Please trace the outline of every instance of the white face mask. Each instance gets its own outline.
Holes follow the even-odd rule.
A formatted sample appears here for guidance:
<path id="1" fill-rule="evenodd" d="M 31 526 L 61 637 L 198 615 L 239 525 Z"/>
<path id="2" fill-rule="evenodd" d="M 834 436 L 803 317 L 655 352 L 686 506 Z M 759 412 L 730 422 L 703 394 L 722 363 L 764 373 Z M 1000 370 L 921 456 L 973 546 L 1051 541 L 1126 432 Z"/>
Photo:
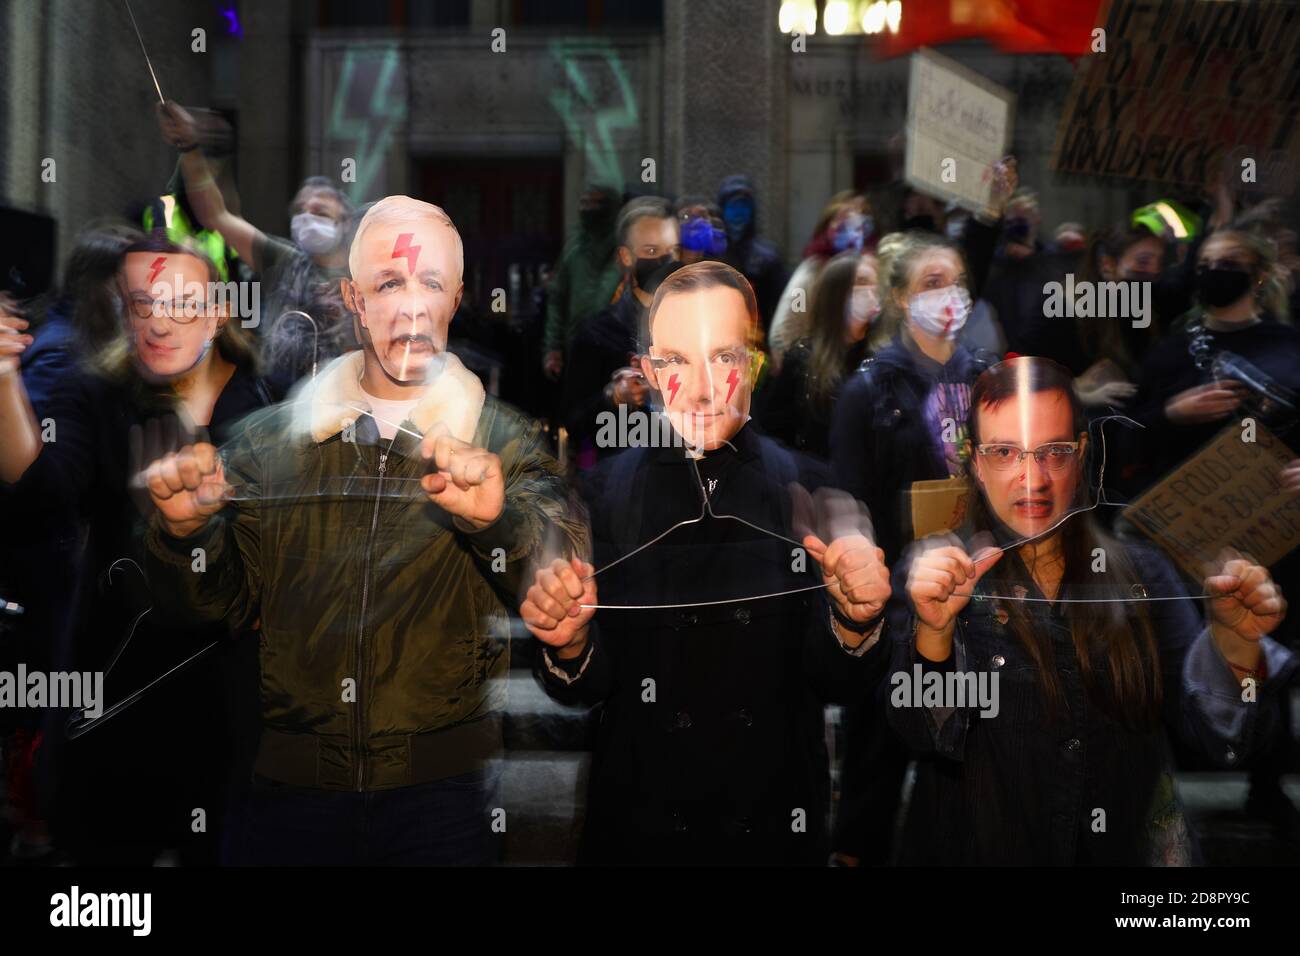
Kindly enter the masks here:
<path id="1" fill-rule="evenodd" d="M 925 291 L 912 297 L 909 303 L 909 315 L 911 320 L 920 330 L 934 336 L 951 340 L 955 338 L 967 321 L 971 308 L 971 299 L 965 288 L 957 284 L 943 288 Z"/>
<path id="2" fill-rule="evenodd" d="M 339 245 L 339 225 L 328 218 L 304 212 L 294 216 L 291 222 L 291 237 L 297 245 L 310 255 L 320 255 L 330 252 Z"/>
<path id="3" fill-rule="evenodd" d="M 876 289 L 870 286 L 860 286 L 853 288 L 849 302 L 849 312 L 851 321 L 856 325 L 866 325 L 880 313 L 880 304 Z"/>

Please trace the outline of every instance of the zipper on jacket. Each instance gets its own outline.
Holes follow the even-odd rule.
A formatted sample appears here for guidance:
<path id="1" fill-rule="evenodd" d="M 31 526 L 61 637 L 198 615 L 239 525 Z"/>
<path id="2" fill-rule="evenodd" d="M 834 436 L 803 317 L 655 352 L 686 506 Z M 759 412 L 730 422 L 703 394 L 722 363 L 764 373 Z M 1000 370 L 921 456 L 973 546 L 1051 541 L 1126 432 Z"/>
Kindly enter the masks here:
<path id="1" fill-rule="evenodd" d="M 357 705 L 354 722 L 356 729 L 356 790 L 364 790 L 367 753 L 365 733 L 364 709 L 369 699 L 364 697 L 365 679 L 365 662 L 364 639 L 370 577 L 374 544 L 377 532 L 377 524 L 382 496 L 382 486 L 386 470 L 387 452 L 379 454 L 377 486 L 371 525 L 366 546 L 361 601 L 361 610 L 357 642 Z"/>

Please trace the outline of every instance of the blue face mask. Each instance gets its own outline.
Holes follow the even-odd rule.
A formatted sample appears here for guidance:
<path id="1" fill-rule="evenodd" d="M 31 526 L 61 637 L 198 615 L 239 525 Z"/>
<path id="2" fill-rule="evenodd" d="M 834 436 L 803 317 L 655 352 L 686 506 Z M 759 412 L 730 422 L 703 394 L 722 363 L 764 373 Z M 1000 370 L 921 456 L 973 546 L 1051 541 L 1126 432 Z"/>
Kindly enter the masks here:
<path id="1" fill-rule="evenodd" d="M 728 201 L 723 208 L 723 219 L 728 231 L 733 237 L 740 234 L 753 222 L 754 208 L 752 201 L 746 198 L 739 198 Z"/>
<path id="2" fill-rule="evenodd" d="M 866 217 L 859 215 L 852 215 L 832 232 L 831 241 L 834 248 L 838 253 L 850 250 L 860 251 L 864 242 L 864 229 Z"/>
<path id="3" fill-rule="evenodd" d="M 713 242 L 713 227 L 709 221 L 699 217 L 692 217 L 682 224 L 680 228 L 680 245 L 683 250 L 700 252 L 706 254 L 712 254 Z"/>

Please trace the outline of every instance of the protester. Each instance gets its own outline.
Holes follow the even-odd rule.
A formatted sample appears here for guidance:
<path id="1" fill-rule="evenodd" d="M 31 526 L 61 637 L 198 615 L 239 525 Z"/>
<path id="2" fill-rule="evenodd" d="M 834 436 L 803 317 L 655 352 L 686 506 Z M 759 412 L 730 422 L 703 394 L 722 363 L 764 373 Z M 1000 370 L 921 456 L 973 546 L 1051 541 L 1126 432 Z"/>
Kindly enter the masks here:
<path id="1" fill-rule="evenodd" d="M 760 234 L 758 200 L 752 181 L 742 173 L 725 177 L 719 188 L 717 199 L 726 231 L 727 249 L 724 260 L 743 274 L 754 289 L 765 334 L 769 331 L 776 308 L 789 277 L 778 248 Z"/>
<path id="2" fill-rule="evenodd" d="M 835 411 L 830 434 L 831 460 L 841 487 L 868 504 L 878 541 L 890 560 L 897 557 L 911 537 L 910 491 L 915 482 L 961 476 L 966 464 L 961 434 L 972 383 L 995 357 L 970 352 L 956 340 L 971 311 L 965 265 L 959 251 L 942 238 L 918 233 L 907 238 L 905 246 L 893 256 L 888 283 L 888 296 L 905 318 L 897 338 L 845 382 Z"/>
<path id="3" fill-rule="evenodd" d="M 345 275 L 352 206 L 343 192 L 325 177 L 306 178 L 289 207 L 292 241 L 270 236 L 230 210 L 199 146 L 199 131 L 193 117 L 180 105 L 171 102 L 158 106 L 158 118 L 164 141 L 180 150 L 180 167 L 188 200 L 202 226 L 219 234 L 262 279 L 260 334 L 267 343 L 266 366 L 274 396 L 283 397 L 296 382 L 336 356 L 357 347 L 352 324 L 338 297 L 338 280 Z"/>
<path id="4" fill-rule="evenodd" d="M 867 353 L 867 338 L 873 322 L 880 315 L 880 295 L 876 257 L 850 252 L 835 257 L 822 271 L 812 292 L 812 334 L 796 342 L 787 353 L 783 369 L 763 398 L 763 410 L 757 415 L 766 433 L 796 449 L 824 460 L 830 456 L 829 436 L 831 416 L 842 382 L 858 369 Z"/>
<path id="5" fill-rule="evenodd" d="M 402 195 L 376 202 L 361 221 L 352 244 L 343 296 L 362 331 L 363 349 L 335 359 L 298 398 L 256 417 L 221 455 L 209 444 L 195 444 L 151 464 L 143 478 L 156 509 L 147 538 L 150 582 L 201 621 L 247 622 L 260 615 L 263 731 L 251 790 L 228 843 L 228 861 L 249 864 L 487 864 L 495 859 L 489 816 L 499 779 L 501 679 L 508 665 L 503 602 L 515 599 L 528 561 L 542 558 L 543 534 L 554 525 L 556 557 L 582 544 L 580 524 L 567 508 L 563 479 L 536 426 L 494 400 L 446 347 L 447 326 L 463 292 L 463 250 L 458 232 L 440 208 Z M 193 549 L 206 553 L 207 573 L 191 573 Z"/>
<path id="6" fill-rule="evenodd" d="M 679 256 L 679 226 L 669 202 L 657 197 L 639 197 L 628 202 L 619 213 L 616 229 L 619 244 L 617 254 L 623 277 L 620 297 L 580 323 L 570 344 L 570 369 L 565 381 L 565 425 L 580 468 L 589 468 L 607 449 L 599 449 L 595 440 L 598 433 L 597 417 L 604 411 L 616 411 L 620 404 L 639 409 L 644 399 L 644 384 L 634 361 L 655 282 Z"/>
<path id="7" fill-rule="evenodd" d="M 903 842 L 904 863 L 957 865 L 1138 865 L 1192 860 L 1182 819 L 1174 806 L 1165 748 L 1166 730 L 1219 766 L 1242 766 L 1285 730 L 1279 700 L 1296 669 L 1296 657 L 1267 636 L 1281 622 L 1287 603 L 1265 569 L 1239 558 L 1209 561 L 1203 585 L 1210 599 L 1208 619 L 1203 620 L 1170 565 L 1151 548 L 1124 545 L 1104 533 L 1086 510 L 1089 497 L 1083 459 L 1089 447 L 1086 421 L 1067 370 L 1040 358 L 1017 358 L 982 374 L 970 401 L 969 431 L 974 489 L 959 537 L 929 541 L 898 574 L 889 626 L 895 638 L 889 718 L 920 756 Z M 923 698 L 908 683 L 943 681 L 954 675 L 988 679 L 995 691 L 977 700 L 945 691 Z M 1106 554 L 1105 573 L 1095 571 L 1097 553 Z M 1241 691 L 1248 677 L 1257 696 Z"/>
<path id="8" fill-rule="evenodd" d="M 248 335 L 210 296 L 219 275 L 210 260 L 159 235 L 147 238 L 118 230 L 83 242 L 81 256 L 118 256 L 114 305 L 117 332 L 109 337 L 104 325 L 106 303 L 97 267 L 76 282 L 85 298 L 71 303 L 81 340 L 96 343 L 42 397 L 39 424 L 19 375 L 0 375 L 0 472 L 8 483 L 2 501 L 15 533 L 28 540 L 74 539 L 27 593 L 38 612 L 51 626 L 48 662 L 57 670 L 108 671 L 105 693 L 124 698 L 227 631 L 227 627 L 175 629 L 157 612 L 139 571 L 137 474 L 142 449 L 200 431 L 222 441 L 240 419 L 268 402 Z M 82 863 L 150 863 L 166 852 L 179 851 L 184 862 L 213 862 L 238 746 L 250 731 L 243 719 L 240 679 L 252 677 L 237 652 L 213 654 L 147 696 L 128 713 L 71 741 L 63 738 L 68 709 L 51 712 L 39 761 L 56 776 L 50 810 L 55 836 L 72 859 Z M 194 807 L 213 813 L 210 827 L 191 828 Z M 184 722 L 172 718 L 181 708 L 191 716 Z M 117 785 L 123 777 L 134 781 L 130 790 Z"/>
<path id="9" fill-rule="evenodd" d="M 794 482 L 814 494 L 827 483 L 824 471 L 754 432 L 747 424 L 752 381 L 759 361 L 757 304 L 747 280 L 726 264 L 705 261 L 681 268 L 661 284 L 649 313 L 649 349 L 641 366 L 660 393 L 676 444 L 631 448 L 600 466 L 588 484 L 595 562 L 560 561 L 538 571 L 520 608 L 521 617 L 544 646 L 536 672 L 549 694 L 562 702 L 604 706 L 594 756 L 581 858 L 586 863 L 819 864 L 826 859 L 824 817 L 829 795 L 822 704 L 868 693 L 879 668 L 877 616 L 889 591 L 881 556 L 851 513 L 807 535 L 795 530 Z M 701 500 L 736 520 L 706 519 L 663 539 L 664 529 L 700 514 Z M 791 542 L 800 542 L 813 561 L 792 573 Z M 828 595 L 808 596 L 809 578 L 825 582 Z M 696 609 L 680 611 L 681 601 L 706 602 Z"/>
<path id="10" fill-rule="evenodd" d="M 564 247 L 548 288 L 544 340 L 544 370 L 552 381 L 558 381 L 565 365 L 565 351 L 570 340 L 582 321 L 609 305 L 619 284 L 621 271 L 617 255 L 616 217 L 618 210 L 618 196 L 612 189 L 592 184 L 579 198 L 579 230 Z"/>
<path id="11" fill-rule="evenodd" d="M 793 343 L 809 334 L 811 318 L 809 312 L 811 292 L 821 269 L 832 256 L 847 251 L 861 252 L 874 225 L 868 213 L 867 199 L 858 193 L 847 191 L 836 194 L 824 207 L 805 250 L 803 259 L 792 275 L 781 296 L 769 328 L 768 345 L 774 370 L 779 372 L 786 351 Z"/>

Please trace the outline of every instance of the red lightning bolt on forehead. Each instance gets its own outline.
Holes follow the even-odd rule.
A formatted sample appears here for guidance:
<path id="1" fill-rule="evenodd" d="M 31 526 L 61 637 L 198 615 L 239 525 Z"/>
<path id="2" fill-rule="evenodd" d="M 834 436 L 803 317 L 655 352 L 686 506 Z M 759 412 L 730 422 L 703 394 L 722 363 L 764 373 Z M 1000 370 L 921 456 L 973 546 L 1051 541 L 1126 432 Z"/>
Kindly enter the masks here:
<path id="1" fill-rule="evenodd" d="M 675 399 L 675 396 L 680 386 L 677 373 L 673 373 L 669 378 L 668 385 L 670 392 L 669 404 L 672 404 Z"/>
<path id="2" fill-rule="evenodd" d="M 738 384 L 739 378 L 739 370 L 734 368 L 730 371 L 726 381 L 730 386 L 726 401 L 729 403 Z"/>
<path id="3" fill-rule="evenodd" d="M 148 280 L 151 286 L 165 265 L 167 260 L 165 256 L 158 256 L 151 264 L 151 271 Z"/>
<path id="4" fill-rule="evenodd" d="M 414 237 L 414 233 L 404 233 L 397 236 L 391 258 L 395 259 L 405 257 L 408 263 L 408 273 L 413 275 L 422 246 L 411 244 Z"/>

